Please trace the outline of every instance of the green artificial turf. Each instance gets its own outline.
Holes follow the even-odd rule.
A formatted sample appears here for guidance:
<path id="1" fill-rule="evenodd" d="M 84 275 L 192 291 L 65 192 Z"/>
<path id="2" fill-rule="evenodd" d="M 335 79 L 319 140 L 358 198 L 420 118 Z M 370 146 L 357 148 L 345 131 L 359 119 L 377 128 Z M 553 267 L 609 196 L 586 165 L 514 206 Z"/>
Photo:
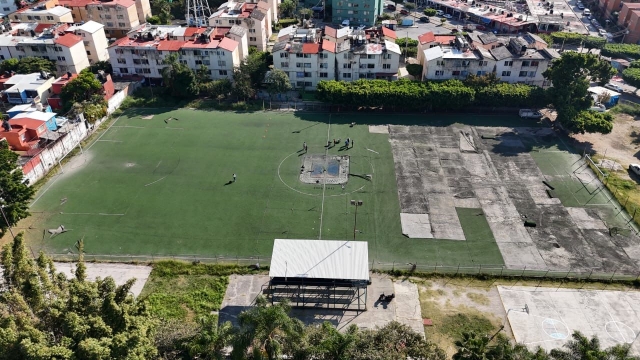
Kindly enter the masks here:
<path id="1" fill-rule="evenodd" d="M 242 113 L 187 110 L 152 110 L 132 109 L 127 111 L 99 139 L 66 165 L 64 174 L 54 177 L 40 189 L 31 210 L 33 214 L 26 236 L 34 252 L 40 249 L 56 254 L 74 252 L 76 241 L 83 237 L 87 254 L 122 255 L 181 255 L 244 257 L 255 256 L 270 256 L 274 238 L 352 240 L 355 216 L 350 200 L 362 200 L 364 205 L 358 208 L 356 239 L 369 241 L 369 261 L 386 262 L 416 262 L 420 264 L 502 264 L 502 258 L 484 216 L 478 216 L 479 209 L 457 209 L 468 241 L 409 239 L 402 235 L 394 163 L 387 134 L 369 134 L 367 124 L 401 123 L 445 126 L 458 122 L 474 125 L 523 126 L 538 125 L 510 116 L 445 115 L 397 115 L 390 119 L 390 114 L 342 114 Z M 339 185 L 323 187 L 301 183 L 298 179 L 302 157 L 298 156 L 304 140 L 309 146 L 309 154 L 324 154 L 327 138 L 355 139 L 355 147 L 343 152 L 336 145 L 328 154 L 350 154 L 351 174 L 372 174 L 372 182 L 352 175 L 344 191 Z M 50 238 L 46 230 L 61 224 L 71 231 Z M 154 114 L 153 119 L 142 119 L 146 114 Z M 238 181 L 229 184 L 235 172 Z"/>

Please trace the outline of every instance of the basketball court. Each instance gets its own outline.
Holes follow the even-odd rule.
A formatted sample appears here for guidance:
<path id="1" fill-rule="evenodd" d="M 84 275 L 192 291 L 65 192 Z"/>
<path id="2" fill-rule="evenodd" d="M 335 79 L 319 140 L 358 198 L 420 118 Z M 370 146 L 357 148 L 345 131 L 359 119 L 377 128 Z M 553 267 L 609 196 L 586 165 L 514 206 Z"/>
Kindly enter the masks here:
<path id="1" fill-rule="evenodd" d="M 640 309 L 640 292 L 631 291 L 588 290 L 533 287 L 516 287 L 498 286 L 498 290 L 516 341 L 526 345 L 531 349 L 541 347 L 547 351 L 564 346 L 576 330 L 590 338 L 597 335 L 603 349 L 619 344 L 632 344 L 632 353 L 640 354 L 640 345 L 637 341 L 640 330 L 640 317 L 635 309 Z"/>

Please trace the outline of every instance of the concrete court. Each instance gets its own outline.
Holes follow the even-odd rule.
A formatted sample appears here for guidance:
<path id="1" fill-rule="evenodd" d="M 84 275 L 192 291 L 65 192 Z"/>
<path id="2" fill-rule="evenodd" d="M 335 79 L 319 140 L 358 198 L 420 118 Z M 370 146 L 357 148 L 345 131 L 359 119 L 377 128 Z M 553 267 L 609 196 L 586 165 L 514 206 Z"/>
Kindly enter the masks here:
<path id="1" fill-rule="evenodd" d="M 86 263 L 85 261 L 87 278 L 89 280 L 94 280 L 99 277 L 104 278 L 111 276 L 118 286 L 125 284 L 131 277 L 137 280 L 131 288 L 131 293 L 136 297 L 140 294 L 151 273 L 152 267 L 148 266 L 138 265 L 102 263 Z M 76 263 L 62 263 L 56 262 L 55 265 L 57 272 L 62 272 L 69 278 L 75 277 Z"/>
<path id="2" fill-rule="evenodd" d="M 373 329 L 381 327 L 394 320 L 407 325 L 424 336 L 418 290 L 416 285 L 408 281 L 393 281 L 387 276 L 372 274 L 371 278 L 372 284 L 368 287 L 367 310 L 362 312 L 350 311 L 343 311 L 335 309 L 309 308 L 298 308 L 293 310 L 291 315 L 301 320 L 306 324 L 320 323 L 329 321 L 340 330 L 346 330 L 352 323 L 363 329 Z M 237 326 L 237 317 L 241 312 L 250 308 L 254 303 L 257 296 L 267 289 L 269 277 L 265 275 L 231 275 L 219 314 L 219 322 L 230 321 Z M 394 292 L 396 296 L 393 301 L 387 304 L 378 303 L 377 299 L 381 293 L 389 294 Z"/>
<path id="3" fill-rule="evenodd" d="M 640 291 L 620 291 L 565 289 L 534 287 L 516 287 L 498 286 L 498 290 L 516 341 L 534 349 L 539 346 L 548 351 L 561 347 L 570 339 L 573 332 L 578 330 L 588 337 L 597 336 L 603 349 L 617 344 L 628 343 L 632 344 L 632 352 L 640 355 L 640 344 L 636 341 L 640 330 L 640 317 L 636 310 L 640 308 Z M 529 315 L 524 311 L 525 303 L 529 309 Z"/>

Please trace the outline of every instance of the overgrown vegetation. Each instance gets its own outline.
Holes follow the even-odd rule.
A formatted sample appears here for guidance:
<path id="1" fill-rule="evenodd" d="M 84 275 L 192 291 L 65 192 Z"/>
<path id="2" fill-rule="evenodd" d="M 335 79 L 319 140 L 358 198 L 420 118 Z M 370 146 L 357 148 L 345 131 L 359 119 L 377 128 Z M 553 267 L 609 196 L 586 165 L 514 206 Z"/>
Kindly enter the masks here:
<path id="1" fill-rule="evenodd" d="M 600 173 L 600 172 L 593 168 L 593 165 L 589 164 L 594 172 L 620 204 L 633 219 L 636 223 L 640 223 L 640 187 L 636 181 L 628 179 L 622 176 L 617 172 L 605 167 L 600 167 L 600 169 L 605 176 L 604 178 Z M 599 156 L 594 156 L 594 161 L 597 161 L 601 159 Z M 626 169 L 622 171 L 627 171 Z"/>
<path id="2" fill-rule="evenodd" d="M 607 57 L 629 59 L 627 58 L 636 59 L 640 59 L 640 45 L 632 44 L 609 43 L 604 46 L 601 51 L 601 54 Z"/>
<path id="3" fill-rule="evenodd" d="M 602 37 L 592 36 L 586 36 L 578 33 L 562 32 L 554 32 L 547 35 L 543 34 L 542 38 L 549 43 L 549 45 L 555 44 L 560 45 L 572 45 L 581 46 L 588 49 L 602 49 L 606 43 L 606 39 Z M 551 42 L 547 41 L 549 38 Z"/>
<path id="4" fill-rule="evenodd" d="M 622 77 L 628 84 L 637 88 L 640 87 L 640 60 L 637 60 L 630 63 L 629 67 L 622 72 Z"/>
<path id="5" fill-rule="evenodd" d="M 628 102 L 620 102 L 612 108 L 611 107 L 610 112 L 616 114 L 616 113 L 620 113 L 630 115 L 636 117 L 636 116 L 640 116 L 640 105 L 634 103 Z"/>
<path id="6" fill-rule="evenodd" d="M 417 55 L 418 40 L 413 39 L 406 37 L 404 38 L 399 38 L 395 40 L 395 43 L 400 47 L 402 55 L 408 57 L 416 57 Z"/>
<path id="7" fill-rule="evenodd" d="M 19 155 L 10 149 L 7 141 L 0 141 L 0 205 L 3 211 L 3 216 L 0 216 L 0 235 L 4 236 L 8 228 L 16 225 L 20 220 L 29 216 L 29 203 L 35 192 L 34 188 L 23 182 L 23 174 L 18 164 Z"/>
<path id="8" fill-rule="evenodd" d="M 19 74 L 26 74 L 44 71 L 50 73 L 53 77 L 56 69 L 55 62 L 39 57 L 24 57 L 20 59 L 12 58 L 4 60 L 0 63 L 0 71 L 4 72 L 6 71 L 11 72 L 15 72 Z"/>

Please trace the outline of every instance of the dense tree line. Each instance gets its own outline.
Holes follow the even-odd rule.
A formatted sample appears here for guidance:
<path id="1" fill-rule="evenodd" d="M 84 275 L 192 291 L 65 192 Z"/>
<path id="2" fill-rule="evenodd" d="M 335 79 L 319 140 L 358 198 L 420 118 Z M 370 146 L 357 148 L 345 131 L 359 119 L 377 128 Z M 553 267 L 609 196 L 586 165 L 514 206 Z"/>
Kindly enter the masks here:
<path id="1" fill-rule="evenodd" d="M 0 72 L 13 72 L 21 74 L 37 73 L 35 72 L 45 71 L 54 76 L 56 69 L 55 62 L 53 61 L 38 57 L 24 57 L 20 59 L 13 58 L 4 60 L 0 64 Z"/>

